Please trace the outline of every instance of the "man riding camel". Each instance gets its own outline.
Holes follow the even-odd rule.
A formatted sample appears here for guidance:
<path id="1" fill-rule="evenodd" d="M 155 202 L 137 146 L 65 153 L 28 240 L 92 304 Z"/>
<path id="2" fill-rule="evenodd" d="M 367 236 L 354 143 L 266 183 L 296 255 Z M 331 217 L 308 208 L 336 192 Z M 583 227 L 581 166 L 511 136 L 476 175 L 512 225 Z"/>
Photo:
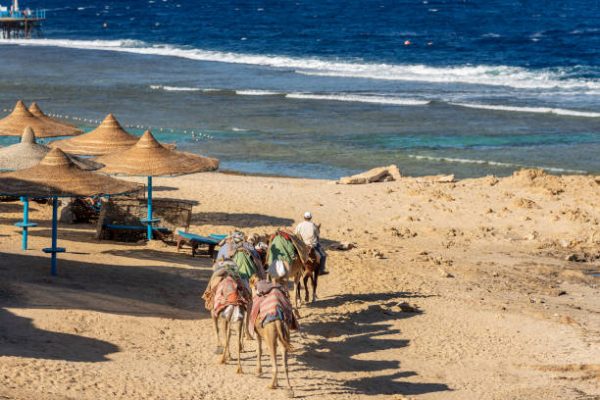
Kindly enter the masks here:
<path id="1" fill-rule="evenodd" d="M 308 246 L 314 248 L 318 255 L 319 259 L 319 275 L 324 275 L 330 273 L 326 269 L 326 260 L 327 256 L 319 241 L 319 226 L 312 222 L 312 215 L 310 211 L 304 212 L 304 221 L 298 224 L 295 230 L 295 234 L 299 235 L 304 243 Z"/>

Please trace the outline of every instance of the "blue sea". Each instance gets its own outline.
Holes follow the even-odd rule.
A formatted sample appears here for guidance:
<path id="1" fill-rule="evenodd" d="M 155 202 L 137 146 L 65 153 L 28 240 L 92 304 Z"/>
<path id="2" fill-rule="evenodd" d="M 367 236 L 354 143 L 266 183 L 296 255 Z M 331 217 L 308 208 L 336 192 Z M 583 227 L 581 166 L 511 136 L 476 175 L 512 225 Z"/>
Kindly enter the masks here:
<path id="1" fill-rule="evenodd" d="M 0 114 L 4 115 L 19 98 L 38 101 L 46 112 L 59 115 L 90 129 L 110 111 L 136 134 L 149 127 L 164 141 L 177 143 L 180 149 L 220 158 L 224 169 L 246 172 L 322 178 L 336 178 L 380 165 L 397 164 L 406 175 L 453 173 L 460 177 L 506 175 L 521 167 L 542 167 L 553 173 L 600 173 L 600 2 L 596 0 L 548 1 L 485 0 L 298 0 L 282 1 L 188 0 L 102 1 L 80 0 L 21 0 L 21 7 L 47 8 L 47 20 L 36 37 L 24 40 L 0 39 Z M 1 145 L 16 139 L 0 138 Z"/>

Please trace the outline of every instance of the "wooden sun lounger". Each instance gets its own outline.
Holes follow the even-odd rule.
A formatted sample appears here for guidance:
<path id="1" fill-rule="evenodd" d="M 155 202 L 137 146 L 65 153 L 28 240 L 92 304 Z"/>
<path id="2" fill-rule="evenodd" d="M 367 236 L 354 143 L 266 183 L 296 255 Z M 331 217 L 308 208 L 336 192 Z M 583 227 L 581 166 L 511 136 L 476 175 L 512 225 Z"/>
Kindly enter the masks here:
<path id="1" fill-rule="evenodd" d="M 191 247 L 193 258 L 198 252 L 198 248 L 201 246 L 206 246 L 208 255 L 214 259 L 216 254 L 215 253 L 215 247 L 228 235 L 222 235 L 212 234 L 207 237 L 191 233 L 186 232 L 179 230 L 177 233 L 177 250 L 179 251 L 183 245 L 187 245 Z"/>

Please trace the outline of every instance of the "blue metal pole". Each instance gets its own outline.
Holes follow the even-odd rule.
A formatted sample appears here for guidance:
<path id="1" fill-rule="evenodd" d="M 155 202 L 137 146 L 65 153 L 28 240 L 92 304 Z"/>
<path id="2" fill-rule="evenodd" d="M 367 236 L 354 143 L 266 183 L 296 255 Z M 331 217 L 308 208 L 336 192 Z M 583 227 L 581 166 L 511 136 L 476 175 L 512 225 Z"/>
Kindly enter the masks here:
<path id="1" fill-rule="evenodd" d="M 25 196 L 20 198 L 23 203 L 23 217 L 22 240 L 22 250 L 27 250 L 28 246 L 28 235 L 29 213 L 29 202 L 28 197 Z"/>
<path id="2" fill-rule="evenodd" d="M 153 218 L 152 213 L 153 215 L 152 204 L 152 190 L 153 192 L 152 183 L 152 176 L 148 176 L 148 181 L 147 210 L 147 239 L 149 240 L 153 240 L 152 227 L 153 222 Z"/>
<path id="3" fill-rule="evenodd" d="M 57 236 L 58 220 L 57 216 L 58 212 L 58 198 L 55 196 L 52 201 L 53 208 L 52 217 L 52 241 L 51 243 L 53 251 L 51 254 L 51 275 L 56 277 L 57 273 L 57 256 L 56 252 L 57 248 Z"/>

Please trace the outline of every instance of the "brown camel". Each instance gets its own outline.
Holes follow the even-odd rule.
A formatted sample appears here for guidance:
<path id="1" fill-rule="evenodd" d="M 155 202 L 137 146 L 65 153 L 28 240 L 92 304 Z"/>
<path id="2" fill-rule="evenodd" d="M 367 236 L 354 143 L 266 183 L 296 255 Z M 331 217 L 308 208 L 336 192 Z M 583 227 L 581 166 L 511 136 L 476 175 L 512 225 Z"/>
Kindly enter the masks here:
<path id="1" fill-rule="evenodd" d="M 302 265 L 302 270 L 296 272 L 298 279 L 294 274 L 295 300 L 297 307 L 297 299 L 301 298 L 301 292 L 300 278 L 302 279 L 305 292 L 304 302 L 309 303 L 309 295 L 308 282 L 310 278 L 312 289 L 312 302 L 316 302 L 316 294 L 318 282 L 319 270 L 319 264 L 316 249 L 311 248 L 307 262 Z"/>
<path id="2" fill-rule="evenodd" d="M 230 358 L 230 340 L 232 328 L 236 329 L 237 345 L 237 363 L 238 367 L 237 372 L 239 374 L 244 374 L 241 365 L 242 337 L 243 325 L 246 312 L 244 308 L 240 306 L 232 306 L 235 308 L 226 316 L 224 311 L 217 316 L 212 317 L 217 343 L 217 355 L 222 351 L 222 355 L 220 359 L 220 364 L 225 364 Z M 235 307 L 239 310 L 236 312 Z M 220 334 L 224 331 L 224 335 Z"/>
<path id="3" fill-rule="evenodd" d="M 211 279 L 203 297 L 206 302 L 206 308 L 211 310 L 216 342 L 216 354 L 223 354 L 219 363 L 225 363 L 230 357 L 230 341 L 232 328 L 237 331 L 238 351 L 237 363 L 238 365 L 238 373 L 242 373 L 241 362 L 240 358 L 242 349 L 242 334 L 247 306 L 250 296 L 250 294 L 242 282 L 231 277 L 215 274 Z M 229 300 L 233 297 L 234 301 Z"/>
<path id="4" fill-rule="evenodd" d="M 282 349 L 282 360 L 288 387 L 288 397 L 294 397 L 293 390 L 289 379 L 287 353 L 292 349 L 290 342 L 290 335 L 288 326 L 281 320 L 275 320 L 265 324 L 264 328 L 258 320 L 255 323 L 255 330 L 257 334 L 257 368 L 256 372 L 259 377 L 262 373 L 262 366 L 261 362 L 262 354 L 262 340 L 266 342 L 270 354 L 272 371 L 272 379 L 271 383 L 268 387 L 272 389 L 278 388 L 277 373 L 278 375 L 277 356 L 277 346 L 280 342 Z"/>

